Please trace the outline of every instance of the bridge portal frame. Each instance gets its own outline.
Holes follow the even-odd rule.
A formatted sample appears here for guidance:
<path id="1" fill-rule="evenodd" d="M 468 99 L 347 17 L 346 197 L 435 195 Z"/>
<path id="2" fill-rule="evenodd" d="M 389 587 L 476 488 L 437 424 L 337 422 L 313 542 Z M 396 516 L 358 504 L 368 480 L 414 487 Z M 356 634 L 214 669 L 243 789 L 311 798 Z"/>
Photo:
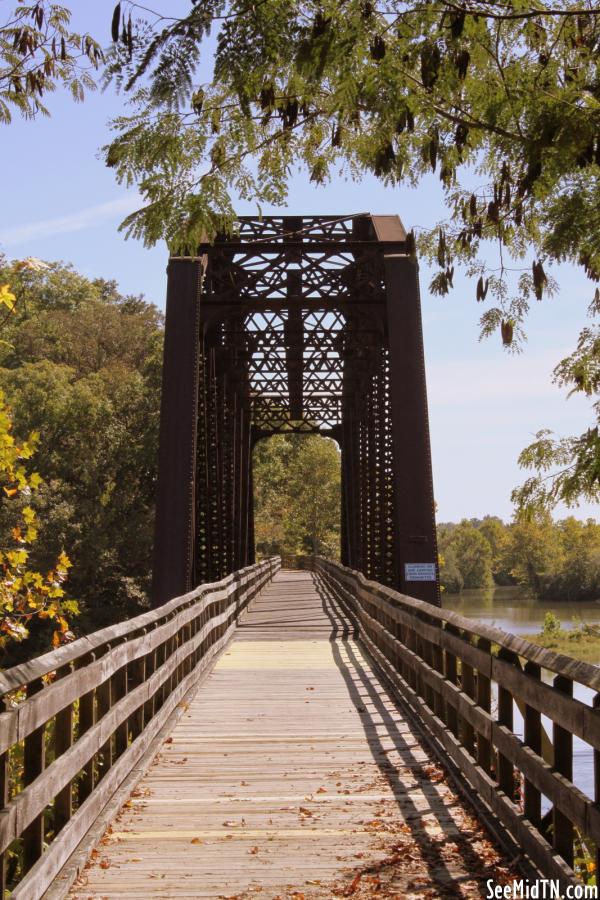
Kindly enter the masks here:
<path id="1" fill-rule="evenodd" d="M 435 604 L 440 604 L 430 444 L 417 260 L 411 252 L 399 217 L 362 214 L 344 217 L 240 217 L 235 233 L 201 245 L 194 257 L 174 256 L 169 259 L 161 413 L 152 604 L 157 606 L 203 582 L 213 581 L 254 562 L 252 451 L 257 440 L 281 432 L 319 433 L 337 440 L 342 454 L 342 563 L 401 592 Z"/>

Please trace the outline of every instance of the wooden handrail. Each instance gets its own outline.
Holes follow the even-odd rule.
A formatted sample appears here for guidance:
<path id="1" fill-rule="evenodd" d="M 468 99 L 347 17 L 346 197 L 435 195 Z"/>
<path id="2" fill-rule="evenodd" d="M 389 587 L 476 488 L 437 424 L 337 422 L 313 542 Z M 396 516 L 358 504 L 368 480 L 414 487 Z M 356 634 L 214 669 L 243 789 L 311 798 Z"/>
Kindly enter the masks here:
<path id="1" fill-rule="evenodd" d="M 573 697 L 574 685 L 600 690 L 600 668 L 551 651 L 512 634 L 415 599 L 368 580 L 363 574 L 318 557 L 314 569 L 356 622 L 361 640 L 417 715 L 432 741 L 448 756 L 542 874 L 559 881 L 563 892 L 568 885 L 582 884 L 573 869 L 577 834 L 586 847 L 600 847 L 600 694 L 587 703 Z M 588 745 L 593 755 L 595 795 L 592 799 L 573 784 L 573 735 Z M 513 718 L 517 708 L 523 713 L 524 739 L 515 733 Z M 543 715 L 553 722 L 550 748 L 540 721 Z M 494 685 L 497 698 L 497 714 L 491 712 Z M 543 671 L 554 676 L 551 685 L 542 681 Z M 542 817 L 542 798 L 550 810 Z"/>
<path id="2" fill-rule="evenodd" d="M 203 585 L 153 611 L 99 631 L 24 664 L 9 669 L 0 675 L 0 697 L 4 711 L 0 715 L 0 783 L 11 786 L 0 795 L 0 900 L 10 887 L 13 900 L 41 897 L 121 783 L 133 769 L 180 700 L 204 672 L 216 653 L 227 643 L 243 610 L 281 566 L 277 557 L 235 572 L 217 583 Z"/>

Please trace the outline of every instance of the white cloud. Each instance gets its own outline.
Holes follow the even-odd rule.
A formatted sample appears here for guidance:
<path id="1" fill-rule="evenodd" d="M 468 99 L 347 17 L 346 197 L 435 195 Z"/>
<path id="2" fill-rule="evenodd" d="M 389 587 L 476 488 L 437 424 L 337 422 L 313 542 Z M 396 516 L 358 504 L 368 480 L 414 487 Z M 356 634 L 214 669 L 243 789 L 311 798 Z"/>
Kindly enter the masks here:
<path id="1" fill-rule="evenodd" d="M 0 230 L 0 244 L 8 247 L 48 237 L 85 230 L 113 218 L 124 216 L 133 211 L 141 203 L 137 195 L 125 195 L 113 200 L 91 206 L 67 215 L 13 226 Z"/>

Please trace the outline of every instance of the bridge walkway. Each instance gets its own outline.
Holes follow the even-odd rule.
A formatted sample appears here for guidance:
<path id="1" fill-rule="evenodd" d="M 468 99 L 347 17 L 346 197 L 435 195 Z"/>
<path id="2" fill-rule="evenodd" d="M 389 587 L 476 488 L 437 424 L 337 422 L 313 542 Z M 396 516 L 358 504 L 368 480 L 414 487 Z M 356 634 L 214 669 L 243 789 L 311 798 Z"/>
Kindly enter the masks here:
<path id="1" fill-rule="evenodd" d="M 192 699 L 131 796 L 101 840 L 71 891 L 71 898 L 261 898 L 410 897 L 485 897 L 485 879 L 504 880 L 510 867 L 447 783 L 441 769 L 432 762 L 410 720 L 397 706 L 353 635 L 351 624 L 315 574 L 281 570 L 250 607 L 234 637 Z"/>

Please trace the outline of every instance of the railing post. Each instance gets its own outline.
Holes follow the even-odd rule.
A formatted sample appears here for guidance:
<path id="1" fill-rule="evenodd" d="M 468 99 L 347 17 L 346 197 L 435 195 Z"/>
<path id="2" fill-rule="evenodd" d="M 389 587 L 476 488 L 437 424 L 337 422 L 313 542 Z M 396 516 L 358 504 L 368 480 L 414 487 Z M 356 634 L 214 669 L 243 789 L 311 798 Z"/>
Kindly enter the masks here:
<path id="1" fill-rule="evenodd" d="M 113 700 L 113 679 L 110 677 L 96 687 L 96 701 L 97 721 L 100 721 L 106 714 L 110 712 Z M 111 734 L 105 743 L 101 747 L 97 756 L 97 777 L 99 782 L 104 777 L 111 767 L 113 762 L 113 738 Z"/>
<path id="2" fill-rule="evenodd" d="M 515 795 L 514 768 L 510 760 L 498 751 L 497 756 L 497 768 L 496 779 L 501 790 L 513 801 Z M 514 726 L 513 697 L 511 693 L 499 683 L 498 688 L 498 723 L 513 732 Z M 520 668 L 518 658 L 511 652 L 501 648 L 498 654 L 499 658 Z"/>
<path id="3" fill-rule="evenodd" d="M 59 759 L 72 745 L 73 739 L 73 704 L 71 703 L 62 710 L 58 712 L 55 718 L 54 735 L 54 749 L 55 759 Z M 54 803 L 54 818 L 55 832 L 57 833 L 65 826 L 72 816 L 72 781 L 69 781 L 62 790 L 57 793 Z M 58 671 L 57 678 L 65 677 L 71 673 L 71 666 L 67 665 Z"/>
<path id="4" fill-rule="evenodd" d="M 554 765 L 554 769 L 570 781 L 573 780 L 573 735 L 557 723 L 553 723 Z M 573 846 L 574 832 L 572 822 L 554 806 L 552 815 L 553 823 L 553 847 L 572 868 L 573 865 Z M 554 679 L 553 684 L 555 689 L 571 697 L 573 696 L 573 683 L 571 679 L 558 674 Z"/>
<path id="5" fill-rule="evenodd" d="M 145 664 L 146 680 L 149 680 L 158 667 L 158 648 L 154 647 L 145 657 Z M 156 698 L 156 692 L 150 696 L 144 705 L 144 727 L 149 723 L 155 714 Z M 156 629 L 156 623 L 152 624 L 151 631 Z"/>
<path id="6" fill-rule="evenodd" d="M 478 670 L 477 675 L 477 704 L 487 713 L 491 713 L 491 683 L 488 677 Z M 478 731 L 477 738 L 477 761 L 479 766 L 488 774 L 490 774 L 491 766 L 491 745 L 489 740 L 482 734 Z M 485 653 L 491 658 L 491 642 L 486 638 L 479 638 L 477 645 L 479 649 Z"/>
<path id="7" fill-rule="evenodd" d="M 95 724 L 95 692 L 94 688 L 79 699 L 79 716 L 78 739 Z M 93 753 L 82 771 L 78 786 L 78 802 L 80 806 L 91 793 L 95 785 L 94 764 L 95 756 Z M 95 660 L 96 656 L 93 651 L 89 654 L 77 661 L 76 669 L 84 668 Z"/>
<path id="8" fill-rule="evenodd" d="M 128 689 L 127 665 L 123 665 L 111 678 L 112 684 L 112 697 L 113 705 L 116 705 L 120 700 L 126 696 Z M 116 759 L 126 751 L 128 744 L 128 724 L 126 718 L 122 723 L 118 725 L 115 731 L 115 744 L 114 753 Z"/>
<path id="9" fill-rule="evenodd" d="M 406 646 L 412 653 L 418 656 L 417 639 L 415 631 L 412 627 L 407 626 L 406 633 Z M 416 693 L 420 694 L 420 680 L 418 670 L 411 667 L 409 670 L 409 675 L 408 680 L 410 685 Z"/>
<path id="10" fill-rule="evenodd" d="M 431 689 L 426 682 L 424 677 L 420 676 L 417 681 L 419 694 L 431 709 L 433 705 L 431 694 Z M 422 661 L 429 663 L 426 643 L 420 634 L 415 630 L 416 653 Z M 416 618 L 419 619 L 418 613 Z"/>
<path id="11" fill-rule="evenodd" d="M 457 656 L 446 649 L 445 654 L 446 659 L 445 674 L 446 680 L 453 685 L 457 685 L 458 681 Z M 458 737 L 459 730 L 458 727 L 458 715 L 456 710 L 448 700 L 446 703 L 446 724 L 454 736 Z M 445 629 L 447 633 L 454 635 L 458 635 L 458 629 L 447 622 Z"/>
<path id="12" fill-rule="evenodd" d="M 463 660 L 461 663 L 461 685 L 462 689 L 467 696 L 473 700 L 476 700 L 474 671 L 472 666 Z M 475 754 L 475 731 L 473 727 L 467 720 L 463 718 L 462 723 L 462 740 L 466 750 L 473 757 Z M 470 641 L 471 636 L 470 633 L 465 631 L 462 636 L 465 641 Z"/>
<path id="13" fill-rule="evenodd" d="M 33 783 L 38 776 L 43 772 L 45 765 L 45 724 L 33 730 L 24 740 L 24 771 L 23 782 L 25 787 Z M 45 835 L 45 820 L 44 811 L 36 816 L 23 832 L 24 870 L 28 871 L 42 855 Z M 44 685 L 41 678 L 36 678 L 27 685 L 27 699 L 43 690 Z"/>
<path id="14" fill-rule="evenodd" d="M 134 689 L 143 685 L 146 679 L 146 664 L 147 656 L 141 656 L 131 664 L 130 680 L 131 688 Z M 144 728 L 144 703 L 141 703 L 139 707 L 131 714 L 128 726 L 131 732 L 132 740 L 135 740 L 142 732 Z M 148 628 L 142 628 L 139 636 L 146 636 L 148 632 Z"/>
<path id="15" fill-rule="evenodd" d="M 536 709 L 526 704 L 524 715 L 524 742 L 538 756 L 542 757 L 542 732 L 541 713 Z M 524 815 L 538 829 L 541 823 L 541 794 L 526 777 L 524 783 Z M 525 673 L 539 682 L 541 679 L 541 667 L 533 662 L 528 660 L 524 668 Z"/>
<path id="16" fill-rule="evenodd" d="M 9 773 L 9 752 L 8 750 L 0 755 L 0 814 L 4 815 L 8 805 L 10 796 Z M 0 853 L 0 900 L 4 900 L 7 889 L 7 853 Z M 0 699 L 0 713 L 4 712 L 8 707 L 6 700 Z"/>
<path id="17" fill-rule="evenodd" d="M 445 669 L 444 658 L 444 652 L 439 642 L 429 642 L 431 648 L 432 662 L 433 667 L 443 678 Z M 442 721 L 446 721 L 447 711 L 447 707 L 442 693 L 434 690 L 434 712 Z M 436 620 L 428 618 L 428 623 L 434 628 L 439 626 Z"/>

